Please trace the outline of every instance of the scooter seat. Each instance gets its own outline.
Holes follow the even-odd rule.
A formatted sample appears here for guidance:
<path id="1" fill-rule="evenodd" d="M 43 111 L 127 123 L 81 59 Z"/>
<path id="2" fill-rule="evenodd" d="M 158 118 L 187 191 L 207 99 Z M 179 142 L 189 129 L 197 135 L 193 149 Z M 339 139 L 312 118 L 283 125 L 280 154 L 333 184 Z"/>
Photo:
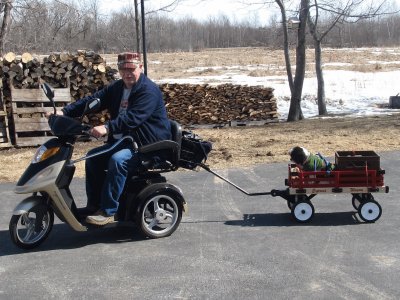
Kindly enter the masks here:
<path id="1" fill-rule="evenodd" d="M 182 132 L 180 124 L 174 121 L 170 120 L 172 140 L 165 140 L 142 146 L 138 150 L 142 157 L 142 172 L 165 172 L 172 171 L 178 169 L 179 165 L 180 153 L 181 146 Z"/>

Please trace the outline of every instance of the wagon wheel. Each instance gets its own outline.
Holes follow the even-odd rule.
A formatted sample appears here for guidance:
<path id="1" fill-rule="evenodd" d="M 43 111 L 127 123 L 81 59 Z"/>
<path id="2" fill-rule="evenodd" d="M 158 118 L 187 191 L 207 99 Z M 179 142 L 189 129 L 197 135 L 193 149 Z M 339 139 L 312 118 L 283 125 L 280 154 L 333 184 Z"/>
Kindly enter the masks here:
<path id="1" fill-rule="evenodd" d="M 287 199 L 287 205 L 290 210 L 292 210 L 293 205 L 297 202 L 303 200 L 307 199 L 305 195 L 291 195 L 289 199 Z"/>
<path id="2" fill-rule="evenodd" d="M 352 206 L 354 207 L 357 211 L 361 204 L 367 201 L 373 201 L 374 199 L 373 195 L 370 193 L 365 193 L 363 194 L 353 194 L 352 201 Z"/>
<path id="3" fill-rule="evenodd" d="M 294 203 L 290 200 L 287 200 L 287 205 L 290 210 L 292 209 L 292 203 Z"/>
<path id="4" fill-rule="evenodd" d="M 360 207 L 361 202 L 359 198 L 359 196 L 354 195 L 352 198 L 352 205 L 354 209 L 358 210 L 359 205 Z"/>
<path id="5" fill-rule="evenodd" d="M 292 205 L 291 212 L 291 214 L 296 221 L 300 223 L 305 223 L 310 221 L 314 214 L 314 207 L 310 201 L 308 200 L 300 200 Z"/>
<path id="6" fill-rule="evenodd" d="M 377 201 L 373 200 L 369 200 L 367 201 L 362 203 L 358 208 L 358 213 L 362 220 L 366 222 L 371 223 L 377 221 L 380 217 L 382 213 L 382 209 L 380 205 Z"/>

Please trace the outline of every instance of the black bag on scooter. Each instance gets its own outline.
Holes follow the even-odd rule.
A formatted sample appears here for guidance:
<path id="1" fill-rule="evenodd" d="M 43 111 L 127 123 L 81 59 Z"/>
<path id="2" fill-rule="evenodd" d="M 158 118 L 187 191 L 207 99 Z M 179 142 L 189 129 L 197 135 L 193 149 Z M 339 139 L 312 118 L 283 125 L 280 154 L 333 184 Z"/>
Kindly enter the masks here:
<path id="1" fill-rule="evenodd" d="M 180 167 L 193 170 L 192 169 L 196 168 L 199 164 L 206 161 L 208 154 L 212 149 L 212 145 L 209 141 L 204 141 L 197 135 L 189 131 L 183 131 L 182 134 L 181 150 L 180 155 L 180 159 L 179 163 Z"/>

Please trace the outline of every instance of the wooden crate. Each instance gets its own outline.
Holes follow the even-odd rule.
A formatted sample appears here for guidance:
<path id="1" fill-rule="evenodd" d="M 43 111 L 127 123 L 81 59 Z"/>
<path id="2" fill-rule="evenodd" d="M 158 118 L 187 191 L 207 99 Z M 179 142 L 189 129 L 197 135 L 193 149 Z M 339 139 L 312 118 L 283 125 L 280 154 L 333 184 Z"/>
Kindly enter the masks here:
<path id="1" fill-rule="evenodd" d="M 367 167 L 371 170 L 380 170 L 380 158 L 378 154 L 373 151 L 337 151 L 335 154 L 335 164 L 337 169 L 359 169 Z"/>
<path id="2" fill-rule="evenodd" d="M 398 95 L 394 96 L 390 96 L 389 99 L 389 107 L 391 108 L 396 109 L 400 108 L 400 96 Z"/>
<path id="3" fill-rule="evenodd" d="M 53 111 L 51 104 L 41 89 L 16 89 L 11 85 L 12 108 L 15 133 L 15 146 L 36 146 L 43 143 L 52 137 L 48 123 L 48 120 L 44 117 L 45 112 Z M 69 87 L 67 88 L 59 88 L 54 90 L 55 96 L 54 101 L 56 102 L 56 106 L 62 107 L 72 102 Z"/>

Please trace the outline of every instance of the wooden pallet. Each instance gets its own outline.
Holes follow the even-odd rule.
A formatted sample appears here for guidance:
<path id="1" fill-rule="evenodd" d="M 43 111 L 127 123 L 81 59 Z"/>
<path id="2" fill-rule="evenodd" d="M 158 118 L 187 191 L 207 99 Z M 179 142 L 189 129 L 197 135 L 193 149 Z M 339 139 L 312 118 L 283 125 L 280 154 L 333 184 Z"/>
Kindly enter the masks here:
<path id="1" fill-rule="evenodd" d="M 0 111 L 0 148 L 5 148 L 10 147 L 12 146 L 10 142 L 8 131 L 8 122 L 6 113 L 4 111 Z"/>
<path id="2" fill-rule="evenodd" d="M 0 148 L 4 148 L 11 147 L 11 144 L 8 131 L 8 120 L 5 106 L 3 102 L 3 98 L 0 90 Z"/>
<path id="3" fill-rule="evenodd" d="M 267 120 L 249 121 L 241 121 L 233 120 L 228 122 L 230 123 L 216 124 L 196 124 L 184 125 L 184 127 L 191 130 L 192 129 L 212 129 L 216 128 L 233 127 L 257 126 L 263 126 L 272 123 L 279 123 L 279 119 L 265 119 Z"/>
<path id="4" fill-rule="evenodd" d="M 229 122 L 229 126 L 231 127 L 235 127 L 254 126 L 263 126 L 270 123 L 275 123 L 279 122 L 279 120 L 274 118 L 275 119 L 270 119 L 254 121 L 241 121 L 233 120 Z"/>
<path id="5" fill-rule="evenodd" d="M 48 122 L 44 115 L 48 111 L 53 111 L 51 104 L 41 89 L 15 89 L 11 84 L 12 108 L 15 133 L 15 146 L 36 146 L 43 143 L 52 137 Z M 56 106 L 62 107 L 72 102 L 71 101 L 70 89 L 69 88 L 59 88 L 54 90 Z"/>

